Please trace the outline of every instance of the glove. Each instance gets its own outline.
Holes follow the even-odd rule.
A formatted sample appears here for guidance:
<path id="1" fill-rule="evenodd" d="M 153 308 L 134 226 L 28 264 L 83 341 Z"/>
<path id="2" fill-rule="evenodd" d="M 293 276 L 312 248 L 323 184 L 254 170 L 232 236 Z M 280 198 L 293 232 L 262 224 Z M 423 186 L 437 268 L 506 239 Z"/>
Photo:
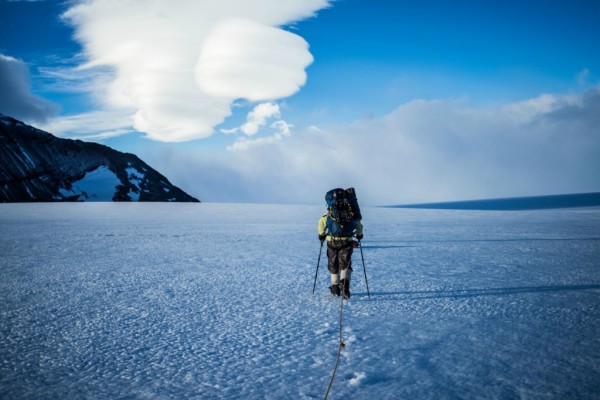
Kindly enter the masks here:
<path id="1" fill-rule="evenodd" d="M 359 234 L 358 233 L 357 238 L 359 241 L 363 239 L 363 234 Z"/>
<path id="2" fill-rule="evenodd" d="M 323 242 L 325 240 L 326 236 L 327 235 L 320 235 L 320 233 L 318 237 L 320 242 Z"/>

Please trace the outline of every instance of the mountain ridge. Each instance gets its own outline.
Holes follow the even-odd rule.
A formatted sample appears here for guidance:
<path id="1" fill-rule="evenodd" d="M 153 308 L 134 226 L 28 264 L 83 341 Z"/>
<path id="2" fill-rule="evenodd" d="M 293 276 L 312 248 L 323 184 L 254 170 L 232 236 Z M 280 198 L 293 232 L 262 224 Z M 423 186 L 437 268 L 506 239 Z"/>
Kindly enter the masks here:
<path id="1" fill-rule="evenodd" d="M 59 138 L 49 133 L 31 126 L 11 117 L 0 114 L 0 202 L 45 202 L 68 201 L 157 201 L 200 202 L 169 182 L 167 178 L 155 170 L 134 154 L 120 152 L 102 144 Z"/>

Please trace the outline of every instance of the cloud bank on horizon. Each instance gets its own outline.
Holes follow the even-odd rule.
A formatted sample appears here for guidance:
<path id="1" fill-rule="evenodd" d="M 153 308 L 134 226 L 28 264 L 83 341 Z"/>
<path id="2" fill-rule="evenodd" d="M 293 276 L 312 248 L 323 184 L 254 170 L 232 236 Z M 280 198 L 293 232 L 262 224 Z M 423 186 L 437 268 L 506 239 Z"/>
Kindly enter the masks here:
<path id="1" fill-rule="evenodd" d="M 329 188 L 355 186 L 362 202 L 372 205 L 396 204 L 598 191 L 600 164 L 600 85 L 580 95 L 544 95 L 531 99 L 491 106 L 472 107 L 464 100 L 415 100 L 404 104 L 384 117 L 359 120 L 350 124 L 323 129 L 314 127 L 279 140 L 255 142 L 241 151 L 233 151 L 226 157 L 206 157 L 200 160 L 193 152 L 172 154 L 166 150 L 155 157 L 155 166 L 169 176 L 177 176 L 179 185 L 193 189 L 191 193 L 209 201 L 240 201 L 283 203 L 318 203 Z M 199 174 L 195 171 L 211 171 L 211 174 Z"/>
<path id="2" fill-rule="evenodd" d="M 169 142 L 185 141 L 204 138 L 213 134 L 215 127 L 231 115 L 231 107 L 238 98 L 253 102 L 268 101 L 292 96 L 307 82 L 305 68 L 314 61 L 303 38 L 280 27 L 312 16 L 319 10 L 329 5 L 328 0 L 295 0 L 282 2 L 275 0 L 225 0 L 201 2 L 191 0 L 179 1 L 176 8 L 169 0 L 145 1 L 92 0 L 74 5 L 62 17 L 75 27 L 75 37 L 82 44 L 85 61 L 76 71 L 88 71 L 91 78 L 98 70 L 97 87 L 91 89 L 105 113 L 118 115 L 121 122 L 123 112 L 132 116 L 129 125 L 155 140 Z M 48 128 L 60 133 L 72 129 L 73 116 L 55 120 Z M 83 114 L 75 118 L 85 126 L 86 116 L 93 123 L 95 114 Z M 105 67 L 112 69 L 113 78 L 106 82 Z M 127 126 L 112 126 L 112 132 L 124 131 Z"/>

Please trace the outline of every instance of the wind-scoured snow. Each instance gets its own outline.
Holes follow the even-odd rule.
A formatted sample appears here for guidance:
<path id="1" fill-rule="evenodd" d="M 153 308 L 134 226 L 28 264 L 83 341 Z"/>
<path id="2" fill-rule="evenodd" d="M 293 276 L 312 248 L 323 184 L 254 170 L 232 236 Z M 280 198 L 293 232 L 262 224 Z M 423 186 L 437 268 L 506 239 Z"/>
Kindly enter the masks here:
<path id="1" fill-rule="evenodd" d="M 180 399 L 323 399 L 333 369 L 338 347 L 339 300 L 329 296 L 325 254 L 321 259 L 316 295 L 311 294 L 319 247 L 315 226 L 325 207 L 257 205 L 144 203 L 0 204 L 0 398 L 15 399 L 87 398 Z M 355 252 L 351 301 L 344 305 L 344 349 L 329 399 L 599 399 L 600 395 L 600 208 L 516 212 L 415 210 L 362 207 L 365 236 L 363 247 L 371 298 L 367 297 L 360 252 Z"/>

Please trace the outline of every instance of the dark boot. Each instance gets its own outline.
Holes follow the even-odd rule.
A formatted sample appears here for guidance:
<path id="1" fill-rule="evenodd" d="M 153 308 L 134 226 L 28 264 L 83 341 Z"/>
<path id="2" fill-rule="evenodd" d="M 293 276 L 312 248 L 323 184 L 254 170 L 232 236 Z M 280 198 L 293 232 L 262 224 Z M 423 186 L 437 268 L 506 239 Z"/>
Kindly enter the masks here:
<path id="1" fill-rule="evenodd" d="M 336 296 L 340 296 L 340 286 L 338 285 L 334 285 L 330 286 L 331 295 L 338 297 Z"/>
<path id="2" fill-rule="evenodd" d="M 342 287 L 342 292 L 345 299 L 349 299 L 350 297 L 350 280 L 348 279 L 342 279 L 340 283 L 341 289 Z"/>

